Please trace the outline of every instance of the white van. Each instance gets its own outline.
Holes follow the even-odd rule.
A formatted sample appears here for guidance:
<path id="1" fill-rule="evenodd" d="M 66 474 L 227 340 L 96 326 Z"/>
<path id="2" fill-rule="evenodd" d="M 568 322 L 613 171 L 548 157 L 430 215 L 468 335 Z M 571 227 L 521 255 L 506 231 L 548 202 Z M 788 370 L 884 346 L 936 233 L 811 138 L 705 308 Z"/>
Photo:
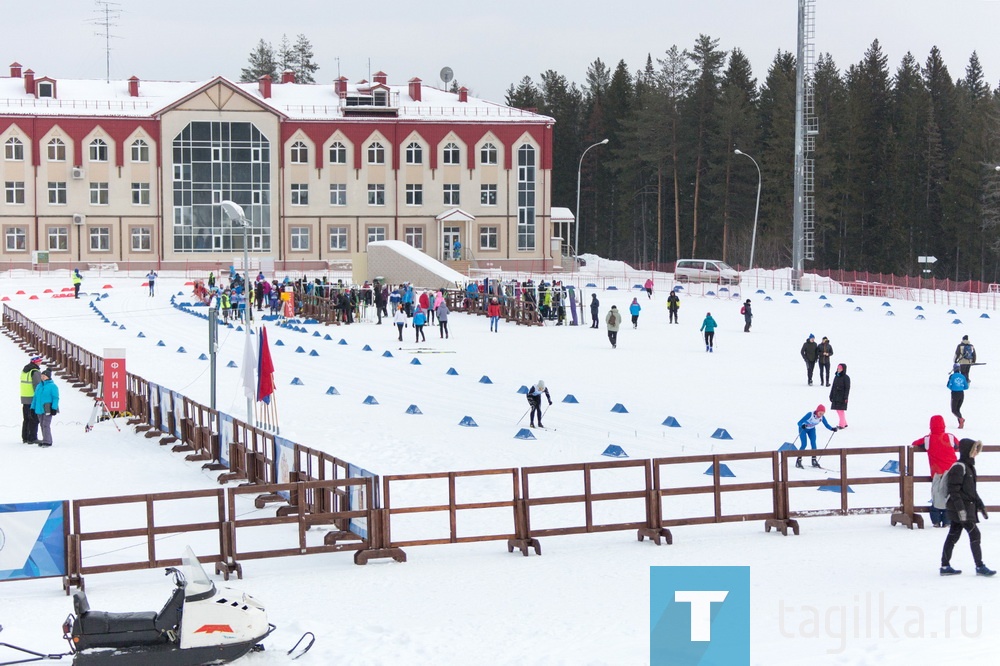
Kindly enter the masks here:
<path id="1" fill-rule="evenodd" d="M 716 260 L 690 259 L 683 259 L 676 262 L 674 274 L 675 282 L 708 282 L 723 285 L 738 285 L 740 281 L 740 274 L 734 269 L 724 262 Z"/>

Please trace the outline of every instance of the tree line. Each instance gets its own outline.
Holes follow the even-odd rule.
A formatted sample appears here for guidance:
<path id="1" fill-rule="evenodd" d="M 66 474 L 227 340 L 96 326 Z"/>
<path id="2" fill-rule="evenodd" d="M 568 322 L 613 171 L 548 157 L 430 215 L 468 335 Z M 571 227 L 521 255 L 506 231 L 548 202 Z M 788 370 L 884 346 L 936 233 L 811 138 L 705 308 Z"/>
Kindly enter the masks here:
<path id="1" fill-rule="evenodd" d="M 577 168 L 584 149 L 606 138 L 609 144 L 591 149 L 582 163 L 580 202 L 580 250 L 634 263 L 668 262 L 687 257 L 721 258 L 732 264 L 748 264 L 758 180 L 757 168 L 737 148 L 760 164 L 762 186 L 754 265 L 769 267 L 791 266 L 792 246 L 796 65 L 795 54 L 778 51 L 760 85 L 741 49 L 720 50 L 718 40 L 702 34 L 689 50 L 674 46 L 633 73 L 623 60 L 612 70 L 598 58 L 587 69 L 585 82 L 579 86 L 554 70 L 545 70 L 537 84 L 528 76 L 507 88 L 506 103 L 554 117 L 552 205 L 576 209 Z M 919 275 L 918 256 L 936 255 L 933 276 L 1000 282 L 1000 181 L 996 151 L 1000 118 L 1000 91 L 992 92 L 974 51 L 961 78 L 953 79 L 939 50 L 934 46 L 922 64 L 908 52 L 892 72 L 877 39 L 859 62 L 841 70 L 828 53 L 817 58 L 814 76 L 814 105 L 820 126 L 815 145 L 815 258 L 805 269 L 841 269 Z"/>
<path id="2" fill-rule="evenodd" d="M 314 84 L 315 80 L 314 74 L 319 69 L 319 65 L 315 63 L 313 47 L 309 39 L 300 33 L 293 44 L 284 34 L 277 47 L 261 38 L 249 54 L 247 66 L 241 70 L 240 82 L 255 82 L 265 75 L 269 75 L 273 81 L 279 82 L 281 73 L 287 70 L 292 71 L 295 75 L 297 83 Z"/>

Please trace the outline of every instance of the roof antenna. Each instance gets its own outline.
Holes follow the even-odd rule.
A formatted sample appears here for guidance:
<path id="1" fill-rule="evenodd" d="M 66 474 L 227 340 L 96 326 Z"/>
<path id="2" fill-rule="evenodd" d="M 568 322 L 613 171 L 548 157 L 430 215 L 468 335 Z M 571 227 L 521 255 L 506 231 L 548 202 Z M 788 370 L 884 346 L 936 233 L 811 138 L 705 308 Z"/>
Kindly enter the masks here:
<path id="1" fill-rule="evenodd" d="M 96 14 L 96 17 L 87 21 L 98 27 L 103 28 L 103 32 L 95 32 L 95 35 L 105 37 L 106 62 L 106 83 L 110 83 L 110 39 L 119 37 L 111 34 L 111 27 L 117 27 L 117 21 L 120 17 L 122 12 L 120 3 L 112 2 L 109 0 L 94 0 L 98 8 L 92 11 Z"/>

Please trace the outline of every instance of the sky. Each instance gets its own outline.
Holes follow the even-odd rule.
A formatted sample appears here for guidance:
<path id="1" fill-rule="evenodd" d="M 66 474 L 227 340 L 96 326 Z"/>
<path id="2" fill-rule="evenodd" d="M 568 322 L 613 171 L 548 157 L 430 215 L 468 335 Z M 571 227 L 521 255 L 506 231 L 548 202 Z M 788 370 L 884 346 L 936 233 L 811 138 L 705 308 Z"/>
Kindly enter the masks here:
<path id="1" fill-rule="evenodd" d="M 277 45 L 283 36 L 307 35 L 314 47 L 318 82 L 331 82 L 341 74 L 353 81 L 370 78 L 370 72 L 386 71 L 391 83 L 401 84 L 416 75 L 428 85 L 440 85 L 439 73 L 446 65 L 475 96 L 501 102 L 508 87 L 527 75 L 538 81 L 541 72 L 551 69 L 582 85 L 588 66 L 598 58 L 613 69 L 621 59 L 634 71 L 644 66 L 647 55 L 657 58 L 673 45 L 689 49 L 701 33 L 718 39 L 720 49 L 740 48 L 748 55 L 758 81 L 763 81 L 777 51 L 796 52 L 797 1 L 788 0 L 627 1 L 623 3 L 512 0 L 501 3 L 474 3 L 444 0 L 427 3 L 384 2 L 374 9 L 365 3 L 289 0 L 277 4 L 263 0 L 242 0 L 238 5 L 187 0 L 158 3 L 122 0 L 112 33 L 111 77 L 123 80 L 135 75 L 144 80 L 203 80 L 218 74 L 236 79 L 260 38 Z M 932 46 L 937 44 L 954 79 L 962 76 L 972 51 L 977 51 L 991 88 L 1000 83 L 1000 42 L 995 37 L 995 26 L 1000 24 L 1000 1 L 987 0 L 818 0 L 816 4 L 816 53 L 830 52 L 841 70 L 860 61 L 873 40 L 879 39 L 893 71 L 908 50 L 923 64 Z M 78 0 L 41 0 L 3 4 L 0 55 L 4 67 L 15 60 L 39 74 L 57 77 L 103 79 L 107 70 L 104 31 L 90 22 L 99 17 L 95 3 Z"/>
<path id="2" fill-rule="evenodd" d="M 382 474 L 473 470 L 512 466 L 609 461 L 600 454 L 609 443 L 621 446 L 632 459 L 699 453 L 773 450 L 795 436 L 797 420 L 827 398 L 828 388 L 808 384 L 798 350 L 809 333 L 831 338 L 835 362 L 847 362 L 852 382 L 846 430 L 818 438 L 831 449 L 906 444 L 926 434 L 930 414 L 944 414 L 951 432 L 993 443 L 1000 379 L 994 357 L 998 311 L 978 311 L 922 291 L 923 302 L 802 292 L 787 296 L 781 273 L 743 284 L 744 294 L 721 299 L 692 284 L 682 294 L 678 326 L 668 324 L 665 306 L 669 276 L 656 273 L 653 299 L 629 287 L 648 276 L 590 256 L 580 283 L 615 281 L 619 290 L 584 288 L 585 302 L 596 292 L 603 314 L 612 304 L 624 310 L 635 296 L 642 307 L 636 330 L 627 321 L 613 350 L 603 328 L 502 325 L 491 334 L 486 318 L 453 313 L 448 340 L 427 329 L 427 342 L 416 345 L 408 328 L 400 344 L 392 327 L 368 321 L 332 329 L 310 325 L 306 334 L 269 326 L 282 434 Z M 995 660 L 1000 603 L 995 580 L 975 577 L 965 536 L 951 561 L 964 575 L 942 579 L 937 572 L 944 530 L 892 527 L 883 515 L 801 519 L 798 537 L 764 533 L 761 522 L 675 527 L 673 546 L 637 542 L 632 531 L 541 538 L 543 556 L 508 554 L 502 542 L 409 547 L 405 565 L 383 560 L 356 567 L 349 552 L 244 562 L 244 579 L 223 584 L 254 594 L 279 629 L 265 641 L 268 650 L 239 662 L 247 666 L 288 663 L 284 653 L 306 629 L 317 633 L 317 646 L 297 663 L 309 664 L 648 664 L 650 566 L 750 566 L 752 663 L 756 666 L 984 664 Z M 48 297 L 70 284 L 65 270 L 45 277 L 18 272 L 0 275 L 0 298 L 45 327 L 99 354 L 108 346 L 125 347 L 128 370 L 205 403 L 208 394 L 205 321 L 171 307 L 168 299 L 186 300 L 192 275 L 160 275 L 157 297 L 148 297 L 141 274 L 85 272 L 81 300 Z M 60 380 L 62 399 L 50 450 L 19 443 L 15 417 L 0 424 L 4 464 L 0 466 L 0 503 L 47 500 L 218 487 L 213 474 L 139 435 L 104 422 L 83 433 L 92 402 Z M 65 651 L 59 626 L 72 608 L 57 579 L 3 583 L 0 599 L 1 640 L 47 652 Z M 156 610 L 165 601 L 171 585 L 159 570 L 87 576 L 91 608 L 113 611 Z M 945 383 L 956 343 L 967 333 L 986 365 L 975 367 L 965 406 L 966 428 L 956 431 Z M 243 334 L 225 328 L 220 336 L 218 405 L 238 416 L 244 408 L 238 364 L 242 363 Z M 516 388 L 544 379 L 554 399 L 534 442 L 514 439 L 527 404 Z M 0 403 L 16 410 L 14 371 L 26 362 L 25 352 L 0 335 Z M 143 555 L 143 544 L 86 542 L 84 561 L 94 565 Z M 890 506 L 898 496 L 891 485 L 855 485 L 850 507 Z M 393 487 L 393 498 L 441 505 L 445 488 L 415 484 Z M 839 507 L 840 494 L 803 488 L 792 495 L 793 508 Z M 1000 537 L 995 518 L 981 524 L 985 563 L 1000 566 Z M 393 535 L 440 530 L 446 521 L 394 516 Z M 92 529 L 133 527 L 134 516 L 103 512 L 82 517 Z M 733 463 L 734 484 L 769 479 L 769 463 Z M 681 486 L 705 485 L 704 464 L 679 468 L 669 479 Z M 719 322 L 714 353 L 706 354 L 698 328 L 707 311 Z M 855 472 L 878 477 L 887 454 L 852 457 Z M 533 493 L 579 493 L 571 479 L 557 478 L 544 485 L 535 477 Z M 490 489 L 457 483 L 458 501 L 488 501 Z M 667 510 L 689 515 L 705 511 L 705 502 L 675 497 Z M 476 533 L 490 518 L 474 514 L 458 518 L 460 534 Z M 753 331 L 744 334 L 739 308 L 744 296 L 755 303 Z M 999 474 L 998 454 L 984 454 L 976 463 L 981 476 Z M 727 512 L 763 501 L 758 494 L 723 499 Z M 627 504 L 599 508 L 597 520 L 619 518 L 635 509 Z M 162 537 L 157 552 L 178 555 L 188 539 Z M 565 525 L 565 515 L 538 510 L 531 524 Z M 236 506 L 241 517 L 274 514 L 246 500 Z M 193 508 L 157 508 L 160 525 Z M 826 479 L 829 473 L 790 469 L 793 479 Z M 104 295 L 96 304 L 118 327 L 103 322 L 89 306 L 91 296 Z M 990 506 L 1000 502 L 996 484 L 980 485 Z M 594 490 L 619 486 L 612 477 L 595 476 Z M 916 486 L 916 503 L 929 501 L 929 486 Z M 734 437 L 723 442 L 709 437 L 720 426 Z M 927 474 L 926 455 L 916 455 L 917 474 Z M 679 429 L 660 425 L 668 414 L 680 421 Z M 311 335 L 314 330 L 332 333 L 330 342 Z M 419 405 L 423 415 L 405 414 L 409 404 Z M 459 426 L 468 415 L 479 427 Z M 380 404 L 362 405 L 369 394 Z M 629 413 L 610 411 L 619 402 Z"/>

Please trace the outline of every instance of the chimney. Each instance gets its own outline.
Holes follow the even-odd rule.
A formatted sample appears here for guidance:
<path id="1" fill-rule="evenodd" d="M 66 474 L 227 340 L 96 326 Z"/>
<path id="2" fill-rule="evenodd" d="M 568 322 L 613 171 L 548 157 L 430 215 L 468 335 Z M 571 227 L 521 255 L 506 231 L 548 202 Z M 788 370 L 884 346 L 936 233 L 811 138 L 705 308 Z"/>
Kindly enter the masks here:
<path id="1" fill-rule="evenodd" d="M 422 101 L 422 80 L 414 76 L 409 82 L 409 95 L 413 101 L 419 102 Z"/>
<path id="2" fill-rule="evenodd" d="M 272 80 L 270 75 L 266 74 L 258 78 L 259 89 L 260 95 L 265 99 L 269 99 L 271 96 L 271 84 Z"/>
<path id="3" fill-rule="evenodd" d="M 287 69 L 282 72 L 281 79 L 281 84 L 290 83 L 296 83 L 296 75 L 291 69 Z"/>
<path id="4" fill-rule="evenodd" d="M 374 74 L 373 79 L 375 84 L 387 85 L 387 76 L 385 72 L 379 71 Z"/>
<path id="5" fill-rule="evenodd" d="M 348 79 L 342 76 L 334 81 L 334 85 L 335 93 L 338 97 L 342 98 L 346 96 Z"/>
<path id="6" fill-rule="evenodd" d="M 464 86 L 459 88 L 458 93 L 458 101 L 462 103 L 468 102 L 468 89 Z"/>
<path id="7" fill-rule="evenodd" d="M 22 67 L 20 63 L 16 62 L 12 62 L 10 66 L 10 78 L 21 78 Z"/>
<path id="8" fill-rule="evenodd" d="M 26 93 L 34 95 L 36 91 L 35 92 L 34 72 L 30 69 L 26 69 L 23 74 L 25 90 Z"/>
<path id="9" fill-rule="evenodd" d="M 139 97 L 139 86 L 140 80 L 137 76 L 132 76 L 128 81 L 129 96 L 134 97 Z"/>

